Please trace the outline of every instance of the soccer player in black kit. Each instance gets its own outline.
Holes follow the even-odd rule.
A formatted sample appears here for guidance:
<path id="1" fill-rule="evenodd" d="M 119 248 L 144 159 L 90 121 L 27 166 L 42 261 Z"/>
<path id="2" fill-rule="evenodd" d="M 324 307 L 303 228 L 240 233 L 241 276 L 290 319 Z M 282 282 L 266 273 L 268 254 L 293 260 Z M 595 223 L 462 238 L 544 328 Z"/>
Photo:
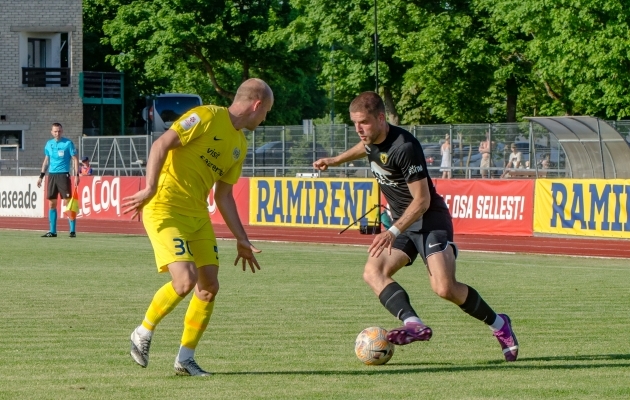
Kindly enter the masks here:
<path id="1" fill-rule="evenodd" d="M 457 281 L 455 276 L 457 248 L 453 241 L 453 228 L 450 213 L 442 197 L 438 194 L 428 173 L 424 153 L 418 140 L 409 132 L 399 127 L 388 124 L 385 118 L 385 106 L 379 95 L 373 92 L 363 92 L 350 103 L 350 117 L 361 140 L 357 145 L 335 157 L 320 159 L 313 163 L 314 168 L 324 171 L 329 167 L 338 165 L 367 156 L 373 173 L 390 207 L 394 222 L 390 229 L 377 235 L 368 249 L 369 256 L 364 268 L 363 277 L 388 311 L 403 322 L 403 326 L 389 331 L 387 340 L 398 345 L 405 345 L 417 341 L 425 341 L 431 338 L 432 330 L 422 322 L 411 305 L 407 292 L 392 277 L 400 268 L 412 264 L 419 254 L 427 267 L 431 288 L 439 296 L 457 305 L 466 313 L 488 325 L 500 344 L 506 361 L 515 361 L 518 354 L 518 342 L 512 330 L 510 318 L 504 314 L 497 314 L 472 287 Z"/>

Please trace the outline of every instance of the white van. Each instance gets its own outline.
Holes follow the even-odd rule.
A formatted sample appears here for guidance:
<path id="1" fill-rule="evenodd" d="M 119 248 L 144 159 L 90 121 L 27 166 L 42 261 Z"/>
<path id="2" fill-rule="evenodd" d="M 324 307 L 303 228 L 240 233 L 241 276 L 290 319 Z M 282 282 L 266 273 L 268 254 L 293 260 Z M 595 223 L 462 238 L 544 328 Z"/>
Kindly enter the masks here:
<path id="1" fill-rule="evenodd" d="M 202 101 L 199 95 L 189 94 L 168 93 L 157 96 L 151 100 L 151 105 L 144 108 L 142 114 L 143 119 L 147 122 L 148 133 L 153 132 L 157 132 L 161 133 L 165 131 L 178 119 L 186 112 L 195 107 L 202 105 Z"/>

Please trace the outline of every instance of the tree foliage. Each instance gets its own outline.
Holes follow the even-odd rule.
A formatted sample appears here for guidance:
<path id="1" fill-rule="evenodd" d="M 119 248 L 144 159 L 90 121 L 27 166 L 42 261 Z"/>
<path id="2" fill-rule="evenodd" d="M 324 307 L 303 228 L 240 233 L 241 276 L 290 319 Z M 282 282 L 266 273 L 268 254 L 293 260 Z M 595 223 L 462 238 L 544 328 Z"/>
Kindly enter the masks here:
<path id="1" fill-rule="evenodd" d="M 385 101 L 390 122 L 407 124 L 515 121 L 533 115 L 589 114 L 605 118 L 630 117 L 630 10 L 624 0 L 456 0 L 451 1 L 387 0 L 261 0 L 217 1 L 197 0 L 85 0 L 86 57 L 90 58 L 105 54 L 113 66 L 132 75 L 141 92 L 179 91 L 199 93 L 208 102 L 227 105 L 241 81 L 253 75 L 269 81 L 276 95 L 276 103 L 267 122 L 278 124 L 297 124 L 304 118 L 320 117 L 334 110 L 337 122 L 348 122 L 347 104 L 360 92 L 377 88 Z M 378 82 L 376 78 L 375 30 L 378 34 Z M 101 61 L 96 60 L 89 65 L 100 66 Z M 100 34 L 101 42 L 93 40 Z"/>
<path id="2" fill-rule="evenodd" d="M 120 53 L 108 55 L 108 59 L 120 70 L 142 69 L 147 79 L 156 83 L 156 88 L 167 90 L 183 89 L 201 94 L 205 101 L 217 104 L 228 104 L 233 98 L 236 89 L 241 82 L 251 77 L 259 77 L 268 81 L 274 89 L 276 105 L 269 115 L 269 122 L 281 124 L 294 123 L 304 117 L 315 116 L 320 113 L 324 104 L 322 93 L 314 83 L 318 65 L 311 45 L 289 50 L 278 31 L 287 25 L 293 17 L 291 8 L 288 3 L 269 0 L 216 1 L 194 0 L 135 0 L 119 7 L 116 16 L 104 24 L 105 37 L 104 42 Z"/>
<path id="3" fill-rule="evenodd" d="M 526 38 L 520 47 L 520 57 L 531 66 L 529 79 L 553 101 L 542 105 L 539 112 L 544 115 L 567 114 L 586 114 L 609 118 L 619 118 L 628 116 L 630 111 L 630 71 L 629 34 L 630 10 L 624 0 L 562 0 L 555 2 L 540 0 L 517 1 L 513 0 L 478 0 L 478 7 L 490 13 L 489 23 L 501 26 L 501 30 Z"/>

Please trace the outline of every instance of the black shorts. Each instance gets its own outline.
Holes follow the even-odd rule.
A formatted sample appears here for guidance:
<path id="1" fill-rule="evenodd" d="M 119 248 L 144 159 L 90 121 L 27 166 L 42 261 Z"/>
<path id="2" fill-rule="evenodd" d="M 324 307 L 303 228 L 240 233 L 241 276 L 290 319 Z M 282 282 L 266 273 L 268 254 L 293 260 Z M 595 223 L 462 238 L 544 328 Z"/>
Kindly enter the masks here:
<path id="1" fill-rule="evenodd" d="M 67 199 L 71 197 L 72 190 L 71 189 L 71 182 L 69 173 L 54 173 L 49 174 L 48 179 L 47 189 L 48 193 L 47 200 L 56 200 L 60 194 L 63 199 Z"/>
<path id="2" fill-rule="evenodd" d="M 450 245 L 453 249 L 456 258 L 458 252 L 457 248 L 453 241 L 453 228 L 450 214 L 441 212 L 426 213 L 421 220 L 415 223 L 404 232 L 397 237 L 392 247 L 401 250 L 409 257 L 410 261 L 407 265 L 411 265 L 415 260 L 419 254 L 426 265 L 427 256 L 444 251 Z"/>

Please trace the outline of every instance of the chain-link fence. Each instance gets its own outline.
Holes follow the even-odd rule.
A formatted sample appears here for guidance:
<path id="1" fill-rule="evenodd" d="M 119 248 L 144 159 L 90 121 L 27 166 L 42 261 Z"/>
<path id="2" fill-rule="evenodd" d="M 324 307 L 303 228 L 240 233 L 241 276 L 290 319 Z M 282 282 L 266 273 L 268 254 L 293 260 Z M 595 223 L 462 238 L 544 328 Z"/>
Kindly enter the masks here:
<path id="1" fill-rule="evenodd" d="M 432 177 L 442 176 L 442 170 L 450 170 L 453 178 L 478 178 L 487 167 L 481 163 L 483 159 L 487 159 L 489 176 L 498 177 L 503 174 L 509 158 L 512 143 L 516 144 L 517 149 L 521 154 L 521 166 L 525 177 L 529 169 L 534 177 L 537 169 L 546 169 L 541 175 L 552 177 L 564 176 L 566 158 L 557 140 L 539 125 L 528 122 L 521 123 L 402 126 L 413 134 L 422 144 L 428 168 Z M 312 163 L 319 158 L 339 155 L 357 143 L 360 139 L 351 125 L 330 125 L 306 126 L 262 127 L 246 134 L 250 146 L 244 166 L 243 176 L 296 176 L 296 174 L 313 172 Z M 327 177 L 369 177 L 369 167 L 364 160 L 357 160 L 346 165 L 330 169 L 320 175 Z M 450 167 L 442 165 L 443 154 L 442 144 L 450 137 Z M 491 142 L 490 151 L 485 157 L 480 150 L 480 144 L 485 141 Z"/>
<path id="2" fill-rule="evenodd" d="M 521 154 L 521 166 L 513 175 L 530 176 L 563 177 L 567 175 L 566 155 L 556 137 L 538 124 L 530 122 L 519 123 L 402 126 L 417 138 L 422 145 L 430 174 L 434 177 L 442 176 L 442 170 L 449 168 L 453 178 L 480 178 L 482 173 L 487 171 L 491 177 L 500 177 L 505 170 L 511 152 L 512 143 Z M 339 155 L 360 141 L 352 125 L 305 125 L 295 126 L 262 126 L 253 131 L 244 131 L 249 143 L 242 174 L 247 177 L 262 176 L 294 177 L 298 174 L 313 173 L 312 163 L 319 158 Z M 151 145 L 162 133 L 154 133 L 150 135 L 82 137 L 80 145 L 80 154 L 90 158 L 95 175 L 109 175 L 124 176 L 143 175 Z M 326 177 L 371 177 L 365 158 L 328 170 L 320 175 Z M 614 127 L 630 142 L 630 121 L 612 121 L 607 122 Z M 450 167 L 442 167 L 442 145 L 448 136 L 450 140 Z M 488 156 L 484 157 L 479 146 L 486 141 L 490 143 Z M 488 166 L 481 164 L 484 158 L 488 159 Z"/>

